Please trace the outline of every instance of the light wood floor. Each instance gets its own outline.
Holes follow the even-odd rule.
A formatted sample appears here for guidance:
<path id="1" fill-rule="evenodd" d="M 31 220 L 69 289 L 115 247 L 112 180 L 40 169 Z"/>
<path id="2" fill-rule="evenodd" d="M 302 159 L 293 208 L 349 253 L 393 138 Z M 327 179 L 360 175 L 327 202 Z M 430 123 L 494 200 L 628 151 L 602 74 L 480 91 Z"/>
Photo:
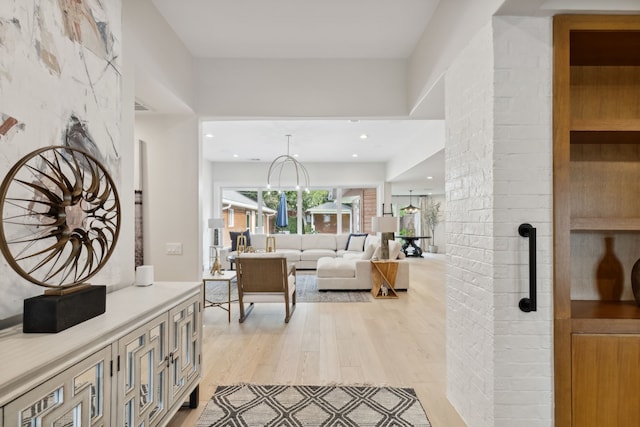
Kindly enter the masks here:
<path id="1" fill-rule="evenodd" d="M 400 299 L 378 299 L 368 303 L 299 303 L 288 325 L 284 323 L 284 306 L 274 304 L 258 304 L 244 324 L 238 324 L 238 307 L 232 304 L 232 322 L 227 324 L 227 312 L 216 308 L 206 308 L 204 316 L 203 378 L 200 384 L 200 405 L 196 410 L 181 409 L 171 422 L 170 427 L 193 426 L 218 385 L 227 385 L 240 383 L 317 385 L 344 384 L 384 385 L 414 388 L 434 427 L 465 427 L 464 423 L 446 398 L 445 371 L 445 260 L 442 254 L 423 259 L 412 259 L 410 289 L 406 292 L 399 292 Z"/>

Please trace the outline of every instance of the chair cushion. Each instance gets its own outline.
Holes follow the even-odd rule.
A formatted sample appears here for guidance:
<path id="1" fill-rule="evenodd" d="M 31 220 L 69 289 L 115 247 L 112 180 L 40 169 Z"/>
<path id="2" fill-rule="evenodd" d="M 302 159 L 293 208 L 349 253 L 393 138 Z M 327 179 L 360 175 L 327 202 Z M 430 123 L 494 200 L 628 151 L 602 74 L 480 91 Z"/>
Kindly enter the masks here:
<path id="1" fill-rule="evenodd" d="M 244 292 L 243 295 L 243 302 L 248 303 L 252 302 L 256 303 L 265 302 L 284 302 L 284 293 L 280 292 Z M 292 297 L 296 289 L 296 282 L 295 284 L 296 277 L 293 275 L 288 275 L 288 287 L 290 300 L 290 304 L 292 301 Z"/>
<path id="2" fill-rule="evenodd" d="M 237 256 L 237 258 L 284 258 L 286 254 L 282 253 L 277 253 L 257 252 L 249 253 L 245 252 Z"/>

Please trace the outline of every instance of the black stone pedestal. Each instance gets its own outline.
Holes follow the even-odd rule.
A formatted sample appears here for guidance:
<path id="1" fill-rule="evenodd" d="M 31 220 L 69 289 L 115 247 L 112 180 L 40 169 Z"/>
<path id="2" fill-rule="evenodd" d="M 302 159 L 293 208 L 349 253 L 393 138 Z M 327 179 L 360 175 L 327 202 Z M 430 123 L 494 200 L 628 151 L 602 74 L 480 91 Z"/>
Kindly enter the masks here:
<path id="1" fill-rule="evenodd" d="M 23 333 L 56 333 L 104 313 L 106 308 L 106 286 L 89 286 L 83 289 L 64 295 L 43 295 L 30 298 L 24 300 L 23 327 Z"/>

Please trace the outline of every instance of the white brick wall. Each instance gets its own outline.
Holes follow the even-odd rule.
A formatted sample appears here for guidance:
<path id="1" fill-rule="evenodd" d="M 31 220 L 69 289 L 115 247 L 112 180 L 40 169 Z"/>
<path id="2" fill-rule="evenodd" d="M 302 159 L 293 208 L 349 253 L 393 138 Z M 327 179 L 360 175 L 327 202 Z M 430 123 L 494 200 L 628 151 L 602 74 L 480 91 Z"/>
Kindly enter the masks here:
<path id="1" fill-rule="evenodd" d="M 553 426 L 553 355 L 552 252 L 552 22 L 550 18 L 495 17 L 493 21 L 494 77 L 495 104 L 494 109 L 494 260 L 497 273 L 494 277 L 495 379 L 495 426 Z M 537 254 L 538 312 L 524 313 L 518 309 L 518 300 L 528 294 L 528 239 L 518 236 L 517 229 L 522 222 L 531 223 L 537 230 Z"/>
<path id="2" fill-rule="evenodd" d="M 493 171 L 493 61 L 491 25 L 486 25 L 460 54 L 447 73 L 445 81 L 445 124 L 446 218 L 448 266 L 447 283 L 447 381 L 448 397 L 469 426 L 492 426 L 494 419 L 494 342 L 495 336 L 493 320 L 494 303 L 493 294 Z"/>
<path id="3" fill-rule="evenodd" d="M 446 75 L 446 115 L 447 225 L 450 266 L 448 277 L 447 313 L 447 365 L 449 398 L 470 426 L 553 426 L 552 271 L 552 226 L 551 43 L 551 22 L 550 18 L 495 17 L 459 56 Z M 528 240 L 517 235 L 517 227 L 527 221 L 538 229 L 538 312 L 524 313 L 518 309 L 518 301 L 528 293 Z"/>

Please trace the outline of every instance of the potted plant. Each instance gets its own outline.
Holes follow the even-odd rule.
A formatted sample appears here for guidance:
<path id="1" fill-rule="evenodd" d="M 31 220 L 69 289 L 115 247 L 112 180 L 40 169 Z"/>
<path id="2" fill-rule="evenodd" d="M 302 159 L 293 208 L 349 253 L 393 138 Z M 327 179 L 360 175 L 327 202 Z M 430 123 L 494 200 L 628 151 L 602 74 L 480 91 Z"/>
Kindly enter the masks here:
<path id="1" fill-rule="evenodd" d="M 426 225 L 430 230 L 432 239 L 430 244 L 428 246 L 428 251 L 431 253 L 437 253 L 438 248 L 435 244 L 435 227 L 439 224 L 440 220 L 439 210 L 440 210 L 441 203 L 430 200 L 424 212 Z"/>

